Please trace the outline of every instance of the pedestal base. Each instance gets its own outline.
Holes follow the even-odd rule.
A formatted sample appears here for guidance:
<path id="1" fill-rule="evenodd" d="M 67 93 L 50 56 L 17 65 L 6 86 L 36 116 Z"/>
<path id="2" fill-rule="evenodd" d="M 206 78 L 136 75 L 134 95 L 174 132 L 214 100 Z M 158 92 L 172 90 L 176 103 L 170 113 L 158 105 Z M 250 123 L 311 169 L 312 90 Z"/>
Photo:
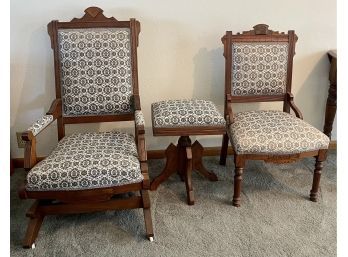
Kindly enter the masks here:
<path id="1" fill-rule="evenodd" d="M 183 182 L 184 180 L 185 182 L 187 194 L 187 201 L 189 205 L 194 205 L 194 196 L 192 184 L 192 178 L 191 174 L 193 170 L 196 170 L 197 172 L 211 181 L 218 181 L 217 176 L 213 173 L 208 171 L 203 165 L 202 160 L 203 152 L 203 148 L 201 144 L 196 140 L 192 145 L 189 136 L 181 136 L 178 141 L 177 146 L 170 144 L 167 148 L 165 152 L 166 158 L 167 158 L 166 165 L 164 169 L 159 176 L 158 176 L 152 181 L 150 189 L 153 191 L 157 189 L 159 185 L 167 179 L 173 174 L 177 172 Z"/>

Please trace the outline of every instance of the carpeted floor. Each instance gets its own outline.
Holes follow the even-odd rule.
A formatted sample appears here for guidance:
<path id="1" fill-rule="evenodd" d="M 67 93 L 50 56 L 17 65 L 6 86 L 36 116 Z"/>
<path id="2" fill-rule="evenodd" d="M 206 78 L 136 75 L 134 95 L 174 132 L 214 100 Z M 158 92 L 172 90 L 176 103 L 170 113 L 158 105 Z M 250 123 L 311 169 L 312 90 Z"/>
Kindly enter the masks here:
<path id="1" fill-rule="evenodd" d="M 336 256 L 336 154 L 331 152 L 325 165 L 321 182 L 320 199 L 318 203 L 309 202 L 308 198 L 314 165 L 314 159 L 306 159 L 297 163 L 279 165 L 267 164 L 257 161 L 248 161 L 243 183 L 242 206 L 238 208 L 233 207 L 231 203 L 233 188 L 232 171 L 234 167 L 233 160 L 229 157 L 226 167 L 220 166 L 217 157 L 206 157 L 204 161 L 207 168 L 214 171 L 220 179 L 216 182 L 209 182 L 194 173 L 193 182 L 196 201 L 194 206 L 187 206 L 184 183 L 180 182 L 179 176 L 173 176 L 159 187 L 156 192 L 151 192 L 152 211 L 155 234 L 155 241 L 151 243 L 145 239 L 144 230 L 143 214 L 141 210 L 133 210 L 87 214 L 46 217 L 39 233 L 35 249 L 27 250 L 21 248 L 21 241 L 24 235 L 28 220 L 24 214 L 31 204 L 30 200 L 23 201 L 19 199 L 16 192 L 19 185 L 24 178 L 24 171 L 20 169 L 11 177 L 11 256 L 70 256 L 103 256 L 107 257 L 116 256 L 147 256 L 200 257 L 209 256 L 278 257 L 288 256 L 298 257 L 302 256 L 325 257 Z M 164 166 L 164 160 L 150 160 L 149 164 L 151 177 L 156 176 Z"/>

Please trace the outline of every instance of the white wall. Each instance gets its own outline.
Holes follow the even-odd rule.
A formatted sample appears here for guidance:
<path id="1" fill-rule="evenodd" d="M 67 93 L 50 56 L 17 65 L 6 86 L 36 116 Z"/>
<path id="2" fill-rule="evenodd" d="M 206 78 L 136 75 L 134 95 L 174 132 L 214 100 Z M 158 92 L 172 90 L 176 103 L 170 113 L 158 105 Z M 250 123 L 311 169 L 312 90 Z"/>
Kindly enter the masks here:
<path id="1" fill-rule="evenodd" d="M 54 19 L 66 21 L 76 17 L 81 17 L 85 8 L 94 5 L 103 9 L 105 15 L 127 20 L 132 17 L 137 18 L 141 23 L 140 45 L 138 49 L 140 93 L 147 126 L 147 149 L 163 149 L 172 141 L 176 141 L 176 137 L 152 137 L 150 110 L 150 103 L 163 99 L 194 98 L 210 99 L 215 102 L 222 112 L 224 80 L 224 62 L 221 38 L 227 29 L 236 32 L 251 29 L 253 25 L 260 23 L 270 24 L 270 29 L 282 31 L 294 29 L 299 38 L 296 48 L 293 76 L 293 90 L 295 101 L 302 111 L 307 122 L 322 130 L 328 86 L 329 63 L 326 54 L 328 50 L 336 48 L 336 1 L 318 0 L 298 0 L 286 1 L 272 0 L 256 1 L 248 0 L 238 1 L 222 0 L 218 1 L 188 0 L 167 1 L 159 0 L 140 0 L 136 1 L 116 0 L 83 0 L 77 1 L 11 0 L 11 157 L 23 157 L 23 150 L 17 148 L 15 132 L 24 130 L 34 121 L 47 111 L 54 97 L 53 55 L 46 27 L 47 23 Z M 55 124 L 38 136 L 38 156 L 47 155 L 57 141 Z M 106 131 L 114 128 L 119 125 L 111 122 L 102 124 L 70 125 L 67 130 L 68 135 L 74 131 L 97 130 Z M 236 111 L 254 108 L 280 108 L 280 104 L 263 104 L 236 106 Z M 221 141 L 221 137 L 199 137 L 204 146 L 219 146 Z M 131 131 L 132 123 L 126 123 L 121 129 Z"/>

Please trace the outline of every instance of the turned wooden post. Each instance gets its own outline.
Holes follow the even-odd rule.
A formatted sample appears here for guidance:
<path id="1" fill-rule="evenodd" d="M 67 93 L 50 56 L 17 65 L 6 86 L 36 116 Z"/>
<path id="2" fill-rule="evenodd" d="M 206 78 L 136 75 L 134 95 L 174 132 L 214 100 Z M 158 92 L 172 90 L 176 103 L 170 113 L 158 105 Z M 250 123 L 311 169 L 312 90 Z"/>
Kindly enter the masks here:
<path id="1" fill-rule="evenodd" d="M 336 114 L 337 104 L 337 55 L 336 51 L 330 51 L 328 54 L 331 65 L 330 68 L 329 78 L 330 84 L 328 92 L 328 96 L 326 106 L 325 118 L 324 131 L 323 131 L 331 140 L 331 134 L 333 126 L 334 119 Z"/>
<path id="2" fill-rule="evenodd" d="M 317 202 L 318 196 L 319 186 L 321 175 L 322 170 L 323 166 L 323 161 L 316 160 L 315 168 L 313 178 L 312 189 L 310 192 L 310 200 L 314 202 Z"/>

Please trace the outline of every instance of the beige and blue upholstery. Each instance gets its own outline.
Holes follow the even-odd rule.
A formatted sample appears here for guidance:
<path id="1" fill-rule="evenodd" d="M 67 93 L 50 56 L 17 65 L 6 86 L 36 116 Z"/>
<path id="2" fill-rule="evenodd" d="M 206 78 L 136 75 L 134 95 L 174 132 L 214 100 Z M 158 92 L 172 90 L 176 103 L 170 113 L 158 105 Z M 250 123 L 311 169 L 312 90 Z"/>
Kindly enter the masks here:
<path id="1" fill-rule="evenodd" d="M 58 29 L 59 54 L 61 70 L 61 80 L 63 108 L 63 116 L 99 115 L 112 114 L 125 114 L 134 112 L 132 85 L 131 52 L 130 28 L 83 28 L 79 29 Z"/>
<path id="2" fill-rule="evenodd" d="M 327 149 L 330 141 L 328 137 L 323 133 L 306 122 L 286 112 L 269 110 L 267 111 L 250 111 L 235 113 L 234 116 L 234 122 L 228 126 L 228 134 L 235 152 L 238 154 L 270 154 L 279 155 L 294 154 L 304 152 L 313 151 L 321 149 Z"/>
<path id="3" fill-rule="evenodd" d="M 249 43 L 234 42 L 232 45 L 232 96 L 271 95 L 281 95 L 286 93 L 287 66 L 288 58 L 288 43 L 281 42 L 277 43 L 269 43 L 265 42 L 261 43 Z"/>
<path id="4" fill-rule="evenodd" d="M 41 132 L 44 129 L 51 123 L 54 121 L 53 115 L 44 115 L 30 126 L 27 130 L 27 131 L 31 131 L 34 136 L 35 136 Z"/>
<path id="5" fill-rule="evenodd" d="M 225 126 L 226 123 L 223 117 L 219 112 L 213 102 L 205 100 L 199 100 L 193 99 L 191 100 L 169 100 L 157 102 L 152 104 L 152 108 L 153 126 L 156 128 L 164 128 L 187 127 L 214 126 Z"/>
<path id="6" fill-rule="evenodd" d="M 66 137 L 60 141 L 54 151 L 46 158 L 34 166 L 27 175 L 27 182 L 26 189 L 29 191 L 46 191 L 69 190 L 79 190 L 95 188 L 103 188 L 141 182 L 143 178 L 140 168 L 134 137 L 128 134 L 120 132 L 94 132 L 89 133 L 77 133 Z"/>

